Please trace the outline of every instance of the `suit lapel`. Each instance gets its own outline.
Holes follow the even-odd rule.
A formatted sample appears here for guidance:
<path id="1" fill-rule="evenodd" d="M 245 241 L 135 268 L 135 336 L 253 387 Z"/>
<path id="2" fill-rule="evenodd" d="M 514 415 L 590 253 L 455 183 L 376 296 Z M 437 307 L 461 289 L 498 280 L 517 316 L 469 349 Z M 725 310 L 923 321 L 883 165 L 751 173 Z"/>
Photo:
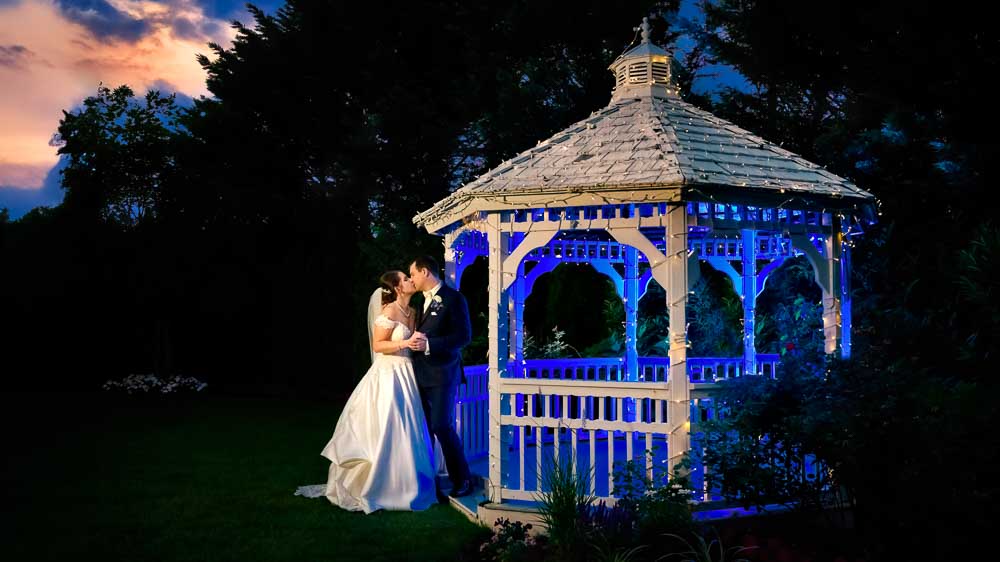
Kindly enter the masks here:
<path id="1" fill-rule="evenodd" d="M 429 314 L 431 306 L 433 306 L 433 301 L 431 305 L 427 306 L 427 313 L 424 312 L 424 302 L 419 309 L 420 315 L 417 321 L 418 326 L 418 330 L 422 327 L 425 322 L 433 315 Z M 442 281 L 442 285 L 436 294 L 436 296 L 441 297 L 442 301 L 439 305 L 439 309 L 443 304 L 444 294 L 447 289 L 446 284 L 445 286 Z"/>

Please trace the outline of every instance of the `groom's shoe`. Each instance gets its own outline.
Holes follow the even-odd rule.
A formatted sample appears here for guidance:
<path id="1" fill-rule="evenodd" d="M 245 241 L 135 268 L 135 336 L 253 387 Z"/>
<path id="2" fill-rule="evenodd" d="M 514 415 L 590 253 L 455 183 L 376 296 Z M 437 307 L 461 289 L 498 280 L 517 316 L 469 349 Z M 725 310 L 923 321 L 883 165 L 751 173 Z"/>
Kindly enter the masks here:
<path id="1" fill-rule="evenodd" d="M 476 490 L 475 481 L 471 478 L 467 478 L 467 479 L 453 488 L 449 495 L 456 498 L 469 495 Z"/>
<path id="2" fill-rule="evenodd" d="M 436 491 L 436 497 L 439 504 L 446 504 L 450 503 L 449 496 L 442 492 L 439 487 Z"/>

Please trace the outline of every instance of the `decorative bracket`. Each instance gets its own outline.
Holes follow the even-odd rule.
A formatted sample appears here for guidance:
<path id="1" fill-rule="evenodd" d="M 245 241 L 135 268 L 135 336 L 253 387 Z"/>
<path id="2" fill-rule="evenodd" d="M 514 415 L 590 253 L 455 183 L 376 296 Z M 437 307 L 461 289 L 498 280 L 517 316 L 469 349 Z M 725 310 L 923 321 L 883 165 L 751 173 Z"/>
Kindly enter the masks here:
<path id="1" fill-rule="evenodd" d="M 537 248 L 548 244 L 555 236 L 558 231 L 532 231 L 527 233 L 517 246 L 503 261 L 502 267 L 503 271 L 503 285 L 502 290 L 507 290 L 514 282 L 516 278 L 518 268 L 524 258 L 528 253 Z"/>

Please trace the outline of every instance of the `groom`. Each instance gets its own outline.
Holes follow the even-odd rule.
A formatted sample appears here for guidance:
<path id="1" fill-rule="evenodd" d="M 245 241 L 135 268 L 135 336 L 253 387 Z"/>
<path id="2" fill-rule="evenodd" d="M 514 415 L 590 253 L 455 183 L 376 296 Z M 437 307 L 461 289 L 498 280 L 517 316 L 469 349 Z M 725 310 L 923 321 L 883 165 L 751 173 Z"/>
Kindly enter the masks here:
<path id="1" fill-rule="evenodd" d="M 448 472 L 453 484 L 450 494 L 454 498 L 469 495 L 476 487 L 471 476 L 461 441 L 455 430 L 455 404 L 458 385 L 463 382 L 461 349 L 471 341 L 471 327 L 467 304 L 462 294 L 442 283 L 437 262 L 428 256 L 420 256 L 409 265 L 409 275 L 418 291 L 423 291 L 423 307 L 418 309 L 416 331 L 424 336 L 418 350 L 412 354 L 416 377 L 429 430 L 437 439 L 441 446 Z M 446 500 L 439 490 L 439 500 Z"/>

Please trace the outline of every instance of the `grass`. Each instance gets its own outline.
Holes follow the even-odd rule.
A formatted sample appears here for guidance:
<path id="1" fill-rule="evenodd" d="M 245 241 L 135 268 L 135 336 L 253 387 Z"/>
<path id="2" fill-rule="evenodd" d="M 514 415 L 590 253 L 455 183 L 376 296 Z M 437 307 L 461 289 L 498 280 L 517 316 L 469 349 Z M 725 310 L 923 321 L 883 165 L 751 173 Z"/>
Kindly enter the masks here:
<path id="1" fill-rule="evenodd" d="M 244 399 L 202 396 L 179 402 L 113 400 L 103 395 L 4 395 L 2 407 L 7 461 L 2 469 L 4 523 L 0 527 L 4 560 L 80 559 L 154 561 L 187 560 L 225 561 L 272 560 L 318 561 L 327 560 L 456 560 L 487 532 L 448 506 L 436 505 L 426 512 L 379 512 L 369 515 L 345 512 L 322 500 L 292 496 L 296 486 L 325 482 L 328 462 L 318 455 L 334 428 L 341 404 L 268 399 Z"/>

